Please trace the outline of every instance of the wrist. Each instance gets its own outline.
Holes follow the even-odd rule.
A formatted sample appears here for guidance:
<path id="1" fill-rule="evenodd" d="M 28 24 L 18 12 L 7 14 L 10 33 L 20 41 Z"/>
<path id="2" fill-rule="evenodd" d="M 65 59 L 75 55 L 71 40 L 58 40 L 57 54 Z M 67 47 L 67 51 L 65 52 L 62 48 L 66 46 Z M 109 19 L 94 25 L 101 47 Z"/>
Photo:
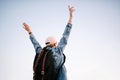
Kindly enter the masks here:
<path id="1" fill-rule="evenodd" d="M 68 14 L 71 16 L 69 17 L 72 17 L 72 13 Z"/>
<path id="2" fill-rule="evenodd" d="M 27 33 L 32 34 L 31 30 L 30 32 Z"/>

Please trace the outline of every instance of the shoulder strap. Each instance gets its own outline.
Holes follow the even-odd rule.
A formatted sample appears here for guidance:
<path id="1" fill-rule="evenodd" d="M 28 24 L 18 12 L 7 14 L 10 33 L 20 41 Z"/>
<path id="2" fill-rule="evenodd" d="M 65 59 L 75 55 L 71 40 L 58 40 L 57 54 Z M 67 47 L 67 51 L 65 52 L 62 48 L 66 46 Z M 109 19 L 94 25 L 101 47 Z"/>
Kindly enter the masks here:
<path id="1" fill-rule="evenodd" d="M 44 47 L 40 52 L 38 56 L 33 69 L 34 69 L 34 72 L 38 64 L 38 62 L 43 54 L 46 47 Z"/>
<path id="2" fill-rule="evenodd" d="M 43 57 L 42 68 L 41 72 L 42 78 L 42 80 L 44 80 L 44 74 L 45 74 L 44 70 L 46 58 L 46 54 L 47 55 L 49 51 L 47 53 L 46 51 L 44 58 Z"/>

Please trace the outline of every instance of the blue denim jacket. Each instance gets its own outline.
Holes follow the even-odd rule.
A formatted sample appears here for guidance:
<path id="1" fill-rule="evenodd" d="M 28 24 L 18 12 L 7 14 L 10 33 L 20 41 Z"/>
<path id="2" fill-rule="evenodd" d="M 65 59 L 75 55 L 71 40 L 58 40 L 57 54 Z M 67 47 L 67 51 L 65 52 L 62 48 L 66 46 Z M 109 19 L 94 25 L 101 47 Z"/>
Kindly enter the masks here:
<path id="1" fill-rule="evenodd" d="M 53 52 L 54 52 L 53 55 L 53 56 L 55 60 L 55 65 L 56 69 L 59 68 L 62 63 L 63 63 L 64 59 L 63 53 L 64 49 L 67 44 L 67 42 L 70 32 L 71 32 L 72 24 L 68 23 L 66 26 L 65 30 L 61 39 L 60 40 L 60 41 L 57 46 L 56 48 L 52 48 Z M 42 47 L 41 46 L 35 38 L 33 34 L 30 34 L 30 39 L 34 46 L 36 53 L 37 54 L 39 54 L 42 49 Z M 63 65 L 61 69 L 60 70 L 58 77 L 58 80 L 67 80 L 67 75 L 65 66 Z"/>

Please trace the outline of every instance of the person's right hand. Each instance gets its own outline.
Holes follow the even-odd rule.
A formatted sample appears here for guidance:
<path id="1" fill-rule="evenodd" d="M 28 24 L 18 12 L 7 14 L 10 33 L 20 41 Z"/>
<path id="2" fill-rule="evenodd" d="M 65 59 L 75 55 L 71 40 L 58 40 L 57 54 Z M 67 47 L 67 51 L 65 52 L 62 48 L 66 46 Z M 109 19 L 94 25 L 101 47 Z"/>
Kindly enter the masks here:
<path id="1" fill-rule="evenodd" d="M 72 16 L 72 14 L 75 10 L 73 6 L 68 5 L 70 16 L 71 18 Z"/>
<path id="2" fill-rule="evenodd" d="M 23 26 L 23 27 L 28 33 L 32 33 L 31 32 L 29 25 L 27 25 L 24 21 Z"/>

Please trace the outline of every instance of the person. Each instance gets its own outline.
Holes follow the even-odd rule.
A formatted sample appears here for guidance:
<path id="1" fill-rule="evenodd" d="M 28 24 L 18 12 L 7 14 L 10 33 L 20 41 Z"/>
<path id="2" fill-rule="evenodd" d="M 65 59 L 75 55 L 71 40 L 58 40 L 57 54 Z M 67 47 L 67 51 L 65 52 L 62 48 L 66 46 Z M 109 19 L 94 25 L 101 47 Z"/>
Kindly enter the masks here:
<path id="1" fill-rule="evenodd" d="M 63 61 L 64 57 L 63 52 L 66 45 L 67 45 L 67 41 L 71 31 L 72 27 L 72 20 L 74 9 L 74 7 L 72 6 L 68 6 L 69 14 L 69 18 L 68 22 L 66 26 L 62 37 L 58 43 L 58 44 L 57 46 L 57 42 L 55 38 L 51 36 L 46 39 L 45 41 L 46 47 L 48 45 L 52 46 L 52 50 L 55 52 L 52 54 L 54 59 L 55 59 L 55 67 L 56 69 L 60 67 L 60 65 L 63 63 L 64 59 Z M 31 30 L 29 25 L 24 22 L 23 25 L 24 28 L 28 33 L 30 37 L 30 39 L 35 49 L 37 55 L 38 54 L 39 54 L 42 49 L 42 47 L 41 46 L 35 38 Z M 62 65 L 62 66 L 59 71 L 58 75 L 58 79 L 56 80 L 67 80 L 67 74 L 65 65 Z"/>

